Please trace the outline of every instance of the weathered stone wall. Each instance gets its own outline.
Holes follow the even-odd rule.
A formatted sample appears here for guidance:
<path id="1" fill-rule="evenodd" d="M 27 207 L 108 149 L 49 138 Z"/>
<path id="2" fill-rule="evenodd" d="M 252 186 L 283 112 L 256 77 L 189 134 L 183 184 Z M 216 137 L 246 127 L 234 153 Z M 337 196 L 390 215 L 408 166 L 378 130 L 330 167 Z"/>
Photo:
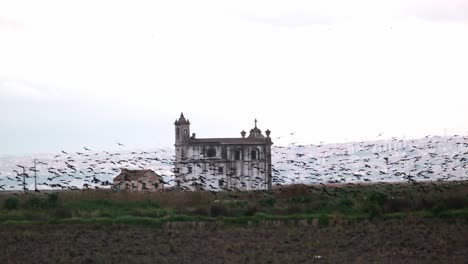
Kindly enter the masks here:
<path id="1" fill-rule="evenodd" d="M 269 175 L 271 159 L 269 149 L 271 148 L 263 145 L 226 145 L 199 144 L 195 145 L 185 145 L 177 146 L 175 171 L 176 179 L 180 181 L 181 186 L 185 186 L 193 190 L 197 189 L 191 186 L 192 182 L 200 183 L 204 183 L 204 189 L 211 190 L 221 190 L 221 188 L 234 188 L 242 190 L 264 190 L 269 188 Z M 208 156 L 209 149 L 214 149 L 216 154 L 213 158 Z M 235 152 L 240 151 L 240 159 L 236 161 Z M 253 160 L 251 154 L 254 149 L 257 157 Z"/>

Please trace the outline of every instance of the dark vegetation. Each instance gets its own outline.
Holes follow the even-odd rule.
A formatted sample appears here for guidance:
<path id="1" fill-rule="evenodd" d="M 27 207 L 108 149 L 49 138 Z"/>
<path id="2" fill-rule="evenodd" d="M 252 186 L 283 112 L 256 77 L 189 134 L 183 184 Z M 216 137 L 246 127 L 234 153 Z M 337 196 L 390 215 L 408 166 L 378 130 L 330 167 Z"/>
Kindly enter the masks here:
<path id="1" fill-rule="evenodd" d="M 99 191 L 77 191 L 42 193 L 12 194 L 0 195 L 0 202 L 3 206 L 0 210 L 0 223 L 104 223 L 108 224 L 115 223 L 147 224 L 157 226 L 166 222 L 181 221 L 212 221 L 221 220 L 227 223 L 246 224 L 250 221 L 257 222 L 264 220 L 308 220 L 319 219 L 321 223 L 326 223 L 328 219 L 343 219 L 352 220 L 382 218 L 402 218 L 415 215 L 436 218 L 459 218 L 468 219 L 468 182 L 447 182 L 442 183 L 386 184 L 331 186 L 320 185 L 312 186 L 298 185 L 278 188 L 270 192 L 162 192 L 150 193 Z"/>

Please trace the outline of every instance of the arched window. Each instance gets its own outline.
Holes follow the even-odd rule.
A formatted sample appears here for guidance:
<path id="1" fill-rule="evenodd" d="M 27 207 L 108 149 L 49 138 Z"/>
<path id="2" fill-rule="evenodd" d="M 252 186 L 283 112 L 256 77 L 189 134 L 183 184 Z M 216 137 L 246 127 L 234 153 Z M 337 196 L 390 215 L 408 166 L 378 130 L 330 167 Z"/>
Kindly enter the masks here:
<path id="1" fill-rule="evenodd" d="M 184 131 L 184 138 L 187 138 L 188 136 L 188 131 L 186 128 Z"/>
<path id="2" fill-rule="evenodd" d="M 176 129 L 176 140 L 179 140 L 180 138 L 180 130 L 178 126 Z"/>

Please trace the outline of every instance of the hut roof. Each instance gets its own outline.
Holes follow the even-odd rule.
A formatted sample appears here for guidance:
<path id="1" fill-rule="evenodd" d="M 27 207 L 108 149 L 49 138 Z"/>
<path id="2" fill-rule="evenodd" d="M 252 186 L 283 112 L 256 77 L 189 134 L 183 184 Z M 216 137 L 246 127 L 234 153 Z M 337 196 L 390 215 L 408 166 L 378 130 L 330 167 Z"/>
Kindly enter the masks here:
<path id="1" fill-rule="evenodd" d="M 131 170 L 123 168 L 122 168 L 120 174 L 113 179 L 115 183 L 115 181 L 125 181 L 138 180 L 144 178 L 154 178 L 155 180 L 160 178 L 161 176 L 149 169 L 145 170 Z"/>

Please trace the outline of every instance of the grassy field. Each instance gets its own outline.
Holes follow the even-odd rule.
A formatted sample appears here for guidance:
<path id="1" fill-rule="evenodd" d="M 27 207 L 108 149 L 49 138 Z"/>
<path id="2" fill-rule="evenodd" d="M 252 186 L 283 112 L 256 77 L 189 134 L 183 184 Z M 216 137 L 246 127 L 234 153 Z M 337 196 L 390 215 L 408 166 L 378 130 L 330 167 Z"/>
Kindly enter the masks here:
<path id="1" fill-rule="evenodd" d="M 50 193 L 5 194 L 0 196 L 0 223 L 7 224 L 29 223 L 124 224 L 137 224 L 159 226 L 167 222 L 188 221 L 221 221 L 227 224 L 243 224 L 256 223 L 266 220 L 306 220 L 311 223 L 315 218 L 322 225 L 326 225 L 329 221 L 339 219 L 346 220 L 402 218 L 409 216 L 415 216 L 438 218 L 459 218 L 468 219 L 468 182 L 448 182 L 444 183 L 389 184 L 329 186 L 322 185 L 314 186 L 298 185 L 278 188 L 270 192 L 159 192 L 154 193 L 98 191 L 71 191 Z"/>

